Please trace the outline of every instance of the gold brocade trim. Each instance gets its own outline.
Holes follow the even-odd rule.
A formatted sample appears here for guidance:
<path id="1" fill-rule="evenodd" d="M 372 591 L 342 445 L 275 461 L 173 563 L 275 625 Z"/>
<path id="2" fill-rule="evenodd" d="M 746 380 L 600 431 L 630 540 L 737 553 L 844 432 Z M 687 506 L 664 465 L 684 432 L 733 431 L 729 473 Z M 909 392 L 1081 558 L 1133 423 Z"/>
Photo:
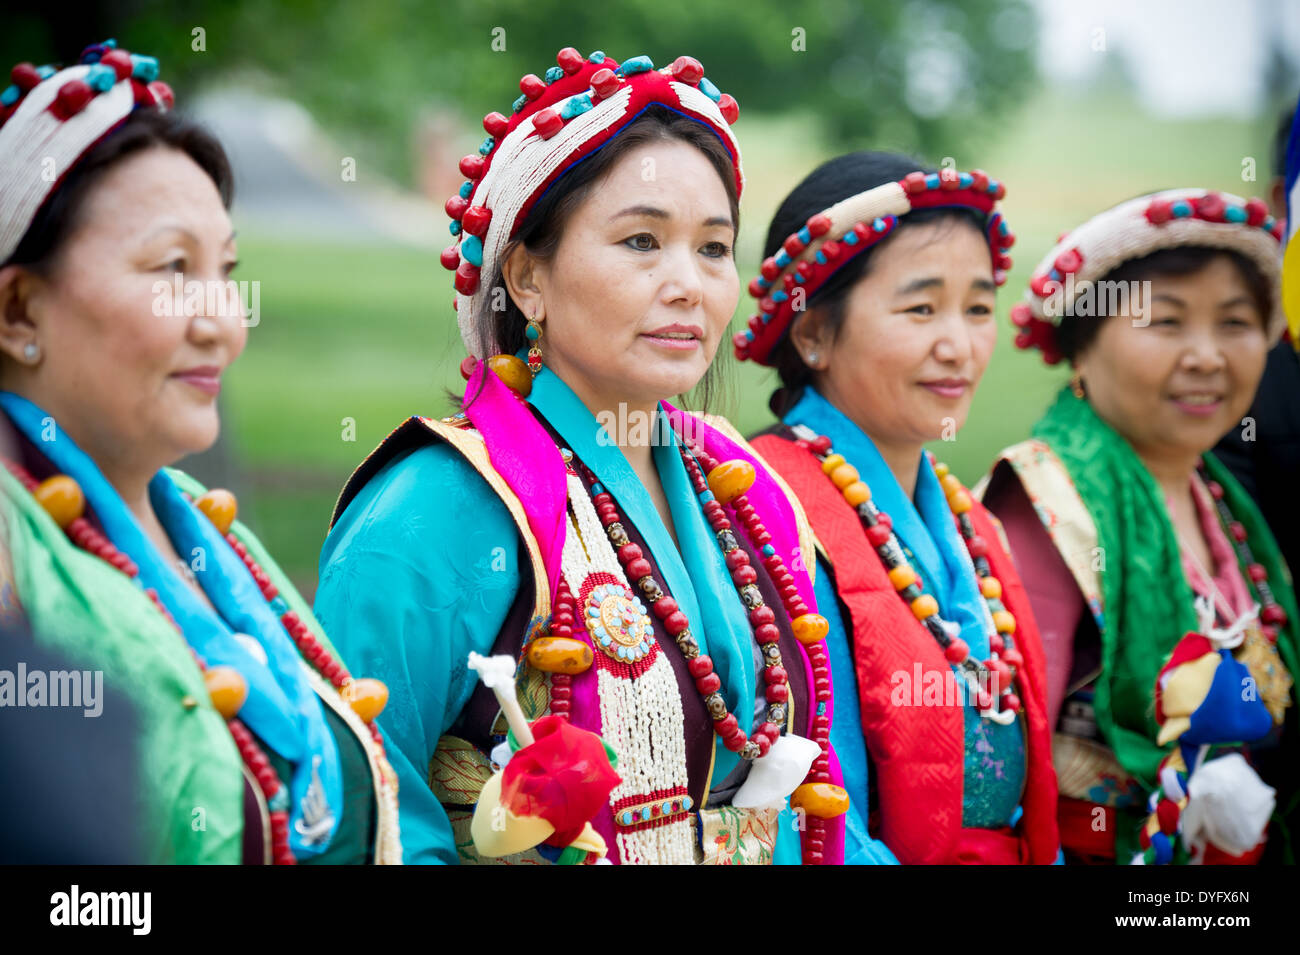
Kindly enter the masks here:
<path id="1" fill-rule="evenodd" d="M 724 806 L 714 809 L 702 809 L 698 815 L 701 831 L 702 857 L 700 865 L 772 865 L 776 840 L 779 809 L 773 808 L 755 810 Z"/>
<path id="2" fill-rule="evenodd" d="M 427 782 L 436 798 L 445 805 L 473 806 L 478 802 L 482 788 L 493 773 L 488 758 L 466 740 L 450 735 L 442 735 L 429 763 Z"/>
<path id="3" fill-rule="evenodd" d="M 1095 619 L 1102 613 L 1102 590 L 1098 571 L 1094 564 L 1097 558 L 1098 534 L 1095 523 L 1075 487 L 1064 465 L 1048 444 L 1031 438 L 1005 449 L 995 463 L 1006 462 L 1013 470 L 1031 504 L 1075 581 Z M 972 491 L 982 501 L 989 479 L 987 475 Z"/>
<path id="4" fill-rule="evenodd" d="M 1291 705 L 1291 692 L 1293 680 L 1275 646 L 1266 639 L 1257 624 L 1246 629 L 1242 645 L 1234 654 L 1235 660 L 1246 665 L 1255 682 L 1257 693 L 1277 725 L 1282 725 L 1286 708 Z"/>
<path id="5" fill-rule="evenodd" d="M 369 728 L 342 697 L 334 686 L 322 677 L 311 665 L 299 660 L 316 694 L 346 723 L 361 744 L 369 762 L 376 806 L 376 835 L 374 849 L 374 865 L 402 865 L 402 850 L 398 812 L 398 780 L 394 771 L 372 736 Z"/>

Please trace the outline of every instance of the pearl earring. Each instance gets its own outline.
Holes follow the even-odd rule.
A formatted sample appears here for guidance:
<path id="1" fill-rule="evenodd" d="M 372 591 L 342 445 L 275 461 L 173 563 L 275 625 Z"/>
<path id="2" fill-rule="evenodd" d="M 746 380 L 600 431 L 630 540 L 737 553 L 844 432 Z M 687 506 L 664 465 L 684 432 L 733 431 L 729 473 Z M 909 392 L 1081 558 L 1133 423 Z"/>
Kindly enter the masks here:
<path id="1" fill-rule="evenodd" d="M 23 353 L 24 359 L 29 362 L 35 362 L 39 357 L 40 353 L 40 349 L 39 345 L 33 342 L 29 342 L 24 346 Z"/>

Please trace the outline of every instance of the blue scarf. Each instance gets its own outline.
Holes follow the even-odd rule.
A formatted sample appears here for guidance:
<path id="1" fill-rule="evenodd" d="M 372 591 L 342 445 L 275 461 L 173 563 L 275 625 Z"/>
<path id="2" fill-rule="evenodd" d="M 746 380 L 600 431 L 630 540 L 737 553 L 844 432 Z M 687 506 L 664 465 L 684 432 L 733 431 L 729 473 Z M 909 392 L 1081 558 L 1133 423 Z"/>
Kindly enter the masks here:
<path id="1" fill-rule="evenodd" d="M 802 424 L 831 439 L 833 449 L 858 470 L 862 480 L 871 488 L 874 503 L 892 519 L 894 531 L 910 553 L 914 569 L 922 576 L 925 591 L 935 597 L 944 619 L 959 624 L 961 636 L 977 659 L 987 659 L 992 624 L 969 554 L 961 538 L 943 490 L 926 455 L 921 455 L 914 499 L 908 498 L 869 436 L 810 385 L 783 421 L 788 425 Z"/>
<path id="2" fill-rule="evenodd" d="M 187 501 L 166 471 L 158 471 L 148 486 L 151 503 L 178 554 L 187 560 L 201 553 L 205 568 L 195 574 L 219 616 L 200 600 L 165 560 L 93 460 L 37 406 L 16 394 L 0 391 L 0 405 L 18 430 L 61 471 L 77 482 L 111 542 L 139 567 L 138 585 L 156 590 L 163 606 L 171 613 L 187 642 L 208 666 L 232 666 L 244 677 L 250 692 L 238 716 L 264 743 L 295 766 L 290 786 L 290 846 L 299 858 L 325 852 L 342 815 L 342 774 L 338 751 L 320 702 L 308 681 L 299 652 L 243 562 L 209 520 Z M 302 818 L 302 803 L 312 783 L 315 755 L 320 757 L 317 771 L 333 822 L 327 836 L 310 844 L 305 843 L 296 825 Z M 233 634 L 252 635 L 265 651 L 268 663 L 262 664 Z"/>

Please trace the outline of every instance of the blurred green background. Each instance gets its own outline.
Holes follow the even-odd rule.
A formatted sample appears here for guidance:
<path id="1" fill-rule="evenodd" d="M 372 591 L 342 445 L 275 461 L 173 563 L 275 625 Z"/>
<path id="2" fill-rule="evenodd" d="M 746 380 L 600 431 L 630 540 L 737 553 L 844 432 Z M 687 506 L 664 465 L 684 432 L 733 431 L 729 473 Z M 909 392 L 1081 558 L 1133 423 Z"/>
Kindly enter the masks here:
<path id="1" fill-rule="evenodd" d="M 299 0 L 278 5 L 127 2 L 71 25 L 41 13 L 8 16 L 0 52 L 10 60 L 73 60 L 82 44 L 111 34 L 132 51 L 157 53 L 182 109 L 201 95 L 235 88 L 297 103 L 316 125 L 294 161 L 322 184 L 342 156 L 355 158 L 362 185 L 380 183 L 388 200 L 403 196 L 402 221 L 422 223 L 428 230 L 294 225 L 254 188 L 236 208 L 241 264 L 236 278 L 260 281 L 260 320 L 223 390 L 225 435 L 216 454 L 189 464 L 200 477 L 225 481 L 239 491 L 242 515 L 308 596 L 314 591 L 317 558 L 334 501 L 347 475 L 386 433 L 411 414 L 446 415 L 463 353 L 450 303 L 450 275 L 437 264 L 437 251 L 447 240 L 441 202 L 459 183 L 454 161 L 482 141 L 481 114 L 508 110 L 522 72 L 543 73 L 563 45 L 624 57 L 646 52 L 661 66 L 683 51 L 699 57 L 713 81 L 740 101 L 739 139 L 748 178 L 737 255 L 743 286 L 756 271 L 769 217 L 789 189 L 821 160 L 850 149 L 888 148 L 986 170 L 1009 185 L 1003 209 L 1016 235 L 1015 267 L 1000 297 L 1001 338 L 964 430 L 933 448 L 968 483 L 979 478 L 1000 448 L 1022 438 L 1067 374 L 1013 348 L 1006 312 L 1020 296 L 1033 266 L 1060 232 L 1123 198 L 1164 186 L 1195 185 L 1263 195 L 1271 177 L 1271 142 L 1279 108 L 1294 95 L 1296 77 L 1266 28 L 1257 32 L 1259 88 L 1240 108 L 1175 115 L 1144 102 L 1132 69 L 1134 51 L 1161 39 L 1108 28 L 1105 49 L 1096 50 L 1096 26 L 1064 19 L 1055 2 L 803 3 L 648 0 L 582 8 L 550 2 L 357 5 Z M 776 377 L 765 369 L 737 365 L 726 347 L 718 354 L 731 384 L 722 410 L 747 434 L 771 423 L 766 403 Z M 1050 31 L 1069 28 L 1098 60 L 1084 80 L 1043 77 L 1041 45 Z M 254 154 L 235 166 L 255 187 L 270 163 Z M 752 303 L 743 293 L 734 325 L 742 328 Z M 493 50 L 495 28 L 505 29 L 505 51 Z M 194 52 L 195 27 L 203 27 L 206 50 Z M 797 28 L 806 30 L 806 50 L 796 51 Z M 1256 181 L 1242 181 L 1253 159 Z"/>

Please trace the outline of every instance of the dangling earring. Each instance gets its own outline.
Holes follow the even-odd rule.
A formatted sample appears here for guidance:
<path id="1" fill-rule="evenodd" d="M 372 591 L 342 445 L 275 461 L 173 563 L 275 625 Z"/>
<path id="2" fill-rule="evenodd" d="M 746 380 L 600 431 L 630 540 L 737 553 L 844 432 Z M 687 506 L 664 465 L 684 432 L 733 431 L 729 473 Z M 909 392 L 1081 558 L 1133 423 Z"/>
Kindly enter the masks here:
<path id="1" fill-rule="evenodd" d="M 528 319 L 526 330 L 526 336 L 530 343 L 527 361 L 529 369 L 533 377 L 536 377 L 542 366 L 542 355 L 539 342 L 542 336 L 542 327 L 535 314 Z"/>
<path id="2" fill-rule="evenodd" d="M 1083 382 L 1080 371 L 1076 370 L 1073 375 L 1070 381 L 1070 387 L 1075 397 L 1082 400 L 1086 397 Z"/>
<path id="3" fill-rule="evenodd" d="M 33 342 L 29 342 L 24 346 L 23 353 L 24 360 L 30 363 L 35 363 L 40 356 L 40 346 Z"/>

